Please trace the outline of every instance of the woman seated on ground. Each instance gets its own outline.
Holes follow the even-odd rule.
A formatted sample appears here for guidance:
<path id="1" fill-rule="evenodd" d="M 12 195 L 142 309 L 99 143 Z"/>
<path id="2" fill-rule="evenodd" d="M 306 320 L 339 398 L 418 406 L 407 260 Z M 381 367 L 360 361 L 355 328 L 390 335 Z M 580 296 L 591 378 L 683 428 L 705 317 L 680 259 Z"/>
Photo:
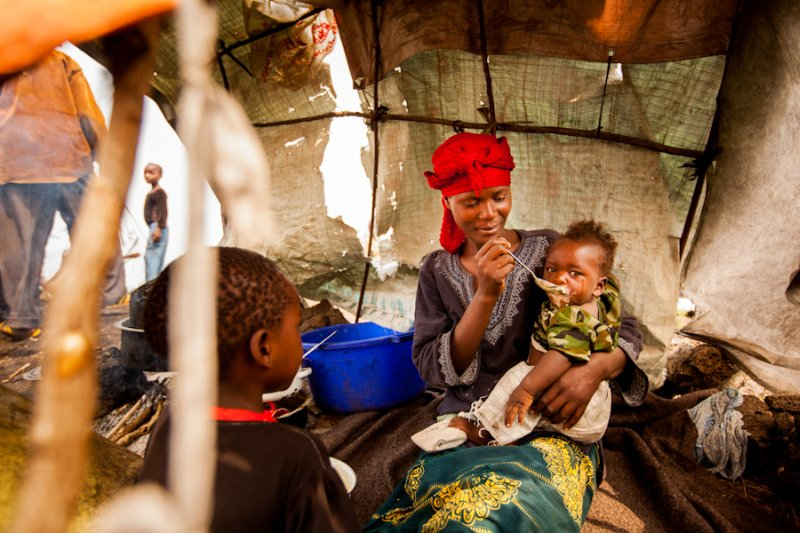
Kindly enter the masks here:
<path id="1" fill-rule="evenodd" d="M 445 141 L 433 154 L 434 172 L 425 172 L 430 186 L 442 192 L 444 212 L 440 241 L 444 249 L 428 254 L 421 267 L 416 300 L 413 358 L 422 376 L 432 385 L 447 388 L 439 409 L 440 418 L 469 410 L 472 403 L 489 393 L 506 371 L 529 356 L 533 325 L 545 296 L 528 273 L 507 253 L 509 249 L 540 276 L 546 250 L 559 234 L 551 230 L 525 231 L 504 228 L 511 209 L 510 173 L 515 166 L 506 139 L 483 134 L 459 133 Z M 434 454 L 422 453 L 388 499 L 367 523 L 364 530 L 439 530 L 447 528 L 489 531 L 579 531 L 601 477 L 599 444 L 581 445 L 560 434 L 535 432 L 512 446 L 462 446 Z M 642 403 L 648 388 L 646 375 L 634 364 L 642 345 L 636 319 L 623 316 L 618 347 L 610 352 L 595 352 L 587 363 L 574 365 L 533 403 L 536 411 L 544 414 L 552 422 L 573 426 L 581 416 L 601 381 L 610 379 L 629 406 Z"/>

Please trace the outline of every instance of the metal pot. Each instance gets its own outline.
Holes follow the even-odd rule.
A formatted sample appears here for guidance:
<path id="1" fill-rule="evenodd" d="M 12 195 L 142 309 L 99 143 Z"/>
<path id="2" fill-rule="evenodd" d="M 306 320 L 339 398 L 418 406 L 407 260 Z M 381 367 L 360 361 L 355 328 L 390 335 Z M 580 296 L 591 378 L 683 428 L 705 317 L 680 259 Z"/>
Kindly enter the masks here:
<path id="1" fill-rule="evenodd" d="M 131 327 L 130 323 L 130 319 L 123 319 L 113 325 L 117 328 L 121 330 L 121 340 L 120 349 L 122 353 L 123 364 L 128 367 L 135 368 L 145 371 L 166 371 L 168 368 L 167 360 L 154 351 L 144 337 L 144 330 L 139 328 Z"/>
<path id="2" fill-rule="evenodd" d="M 308 407 L 312 402 L 310 395 L 307 396 L 304 390 L 277 403 L 276 407 L 284 409 L 288 411 L 275 417 L 279 422 L 289 424 L 301 428 L 305 428 L 307 424 L 309 412 Z"/>

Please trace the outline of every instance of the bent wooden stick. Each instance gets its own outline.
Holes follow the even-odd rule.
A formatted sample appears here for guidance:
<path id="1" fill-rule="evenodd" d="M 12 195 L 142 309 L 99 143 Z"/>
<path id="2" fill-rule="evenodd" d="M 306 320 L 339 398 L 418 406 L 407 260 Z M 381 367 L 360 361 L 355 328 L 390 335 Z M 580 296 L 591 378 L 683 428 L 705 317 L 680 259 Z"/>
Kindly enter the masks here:
<path id="1" fill-rule="evenodd" d="M 209 415 L 217 392 L 216 322 L 217 252 L 204 247 L 202 234 L 204 211 L 203 188 L 211 169 L 212 125 L 206 122 L 209 98 L 215 84 L 208 70 L 213 58 L 217 32 L 216 6 L 204 0 L 187 0 L 181 2 L 177 12 L 176 23 L 182 82 L 181 104 L 179 111 L 179 134 L 186 147 L 189 165 L 188 199 L 189 203 L 188 244 L 185 259 L 176 266 L 169 291 L 171 303 L 168 316 L 170 367 L 178 373 L 171 391 L 172 428 L 169 446 L 168 484 L 189 532 L 207 531 L 212 516 L 216 447 L 216 426 Z"/>
<path id="2" fill-rule="evenodd" d="M 133 168 L 142 112 L 142 101 L 152 75 L 158 22 L 150 20 L 104 40 L 111 64 L 115 82 L 114 105 L 107 138 L 100 147 L 99 160 L 102 177 L 89 182 L 72 237 L 72 251 L 66 259 L 63 277 L 45 313 L 43 344 L 43 376 L 38 388 L 31 429 L 28 470 L 20 491 L 19 509 L 12 530 L 18 533 L 67 531 L 70 518 L 86 472 L 88 445 L 95 408 L 97 382 L 94 357 L 103 281 L 117 248 L 118 227 Z"/>

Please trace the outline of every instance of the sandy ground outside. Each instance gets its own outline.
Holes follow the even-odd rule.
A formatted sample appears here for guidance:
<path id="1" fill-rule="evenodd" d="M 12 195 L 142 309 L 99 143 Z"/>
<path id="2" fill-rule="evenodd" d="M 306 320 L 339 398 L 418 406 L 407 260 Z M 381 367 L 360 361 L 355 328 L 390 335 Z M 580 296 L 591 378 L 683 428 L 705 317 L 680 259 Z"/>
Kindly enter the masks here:
<path id="1" fill-rule="evenodd" d="M 29 339 L 21 341 L 12 340 L 6 335 L 0 334 L 0 383 L 32 400 L 33 400 L 37 381 L 36 376 L 39 372 L 42 364 L 41 339 Z M 128 304 L 105 307 L 102 311 L 99 331 L 98 356 L 104 348 L 115 346 L 119 348 L 120 344 L 121 331 L 114 325 L 119 321 L 128 317 Z"/>

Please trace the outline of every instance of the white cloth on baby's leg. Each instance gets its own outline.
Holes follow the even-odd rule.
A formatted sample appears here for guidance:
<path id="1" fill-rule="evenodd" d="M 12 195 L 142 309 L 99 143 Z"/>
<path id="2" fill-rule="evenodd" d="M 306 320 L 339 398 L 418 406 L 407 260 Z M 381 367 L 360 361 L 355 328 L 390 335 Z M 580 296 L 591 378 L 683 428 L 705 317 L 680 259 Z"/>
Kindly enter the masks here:
<path id="1" fill-rule="evenodd" d="M 574 426 L 569 429 L 565 429 L 562 423 L 556 424 L 551 423 L 547 418 L 542 418 L 539 428 L 555 431 L 569 437 L 578 443 L 589 444 L 601 440 L 609 424 L 612 403 L 611 390 L 608 381 L 602 381 L 590 401 L 583 415 Z"/>
<path id="2" fill-rule="evenodd" d="M 450 427 L 449 424 L 452 418 L 447 418 L 431 425 L 411 436 L 411 440 L 419 447 L 425 451 L 431 453 L 445 450 L 457 447 L 466 442 L 467 436 L 465 432 L 455 427 Z M 460 413 L 460 415 L 466 415 L 466 413 Z"/>
<path id="3" fill-rule="evenodd" d="M 520 362 L 506 372 L 486 399 L 481 402 L 477 402 L 472 411 L 484 428 L 490 432 L 499 445 L 505 445 L 520 439 L 532 432 L 534 428 L 545 429 L 563 434 L 578 442 L 586 444 L 595 442 L 601 439 L 608 425 L 611 408 L 611 392 L 607 381 L 602 382 L 592 397 L 584 414 L 574 426 L 567 430 L 563 428 L 563 424 L 554 424 L 550 422 L 539 413 L 527 413 L 522 423 L 515 421 L 510 428 L 505 426 L 505 408 L 511 394 L 514 390 L 534 367 L 524 362 Z"/>
<path id="4" fill-rule="evenodd" d="M 524 362 L 520 362 L 505 373 L 485 400 L 477 402 L 473 408 L 473 412 L 483 427 L 490 432 L 499 445 L 505 445 L 515 441 L 528 434 L 533 430 L 542 418 L 540 413 L 527 412 L 522 423 L 515 421 L 511 428 L 505 426 L 505 409 L 510 395 L 533 367 Z"/>

